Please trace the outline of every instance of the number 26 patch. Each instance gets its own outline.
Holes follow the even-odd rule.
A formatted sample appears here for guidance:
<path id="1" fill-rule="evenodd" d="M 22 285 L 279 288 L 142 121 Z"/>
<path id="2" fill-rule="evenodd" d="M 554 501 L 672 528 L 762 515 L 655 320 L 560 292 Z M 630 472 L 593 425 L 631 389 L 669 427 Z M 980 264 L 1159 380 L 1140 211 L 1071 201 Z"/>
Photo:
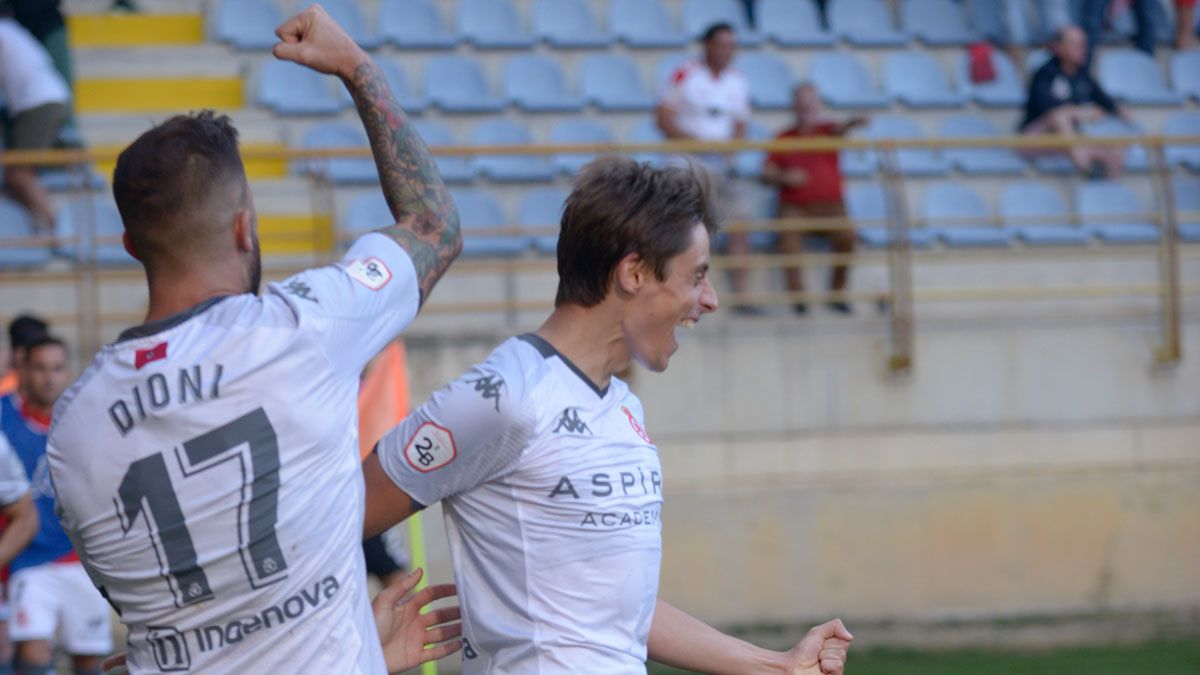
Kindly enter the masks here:
<path id="1" fill-rule="evenodd" d="M 420 472 L 427 473 L 443 467 L 452 462 L 456 456 L 456 449 L 452 435 L 449 430 L 431 422 L 426 422 L 419 427 L 405 447 L 404 453 L 407 461 L 415 469 Z"/>

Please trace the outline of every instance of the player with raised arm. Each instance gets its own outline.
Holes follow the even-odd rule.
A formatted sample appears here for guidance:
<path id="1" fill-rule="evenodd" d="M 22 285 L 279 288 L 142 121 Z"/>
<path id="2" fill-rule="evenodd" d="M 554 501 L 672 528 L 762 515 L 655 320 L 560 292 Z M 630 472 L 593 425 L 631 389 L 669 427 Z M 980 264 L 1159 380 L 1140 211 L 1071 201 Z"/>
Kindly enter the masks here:
<path id="1" fill-rule="evenodd" d="M 275 55 L 339 77 L 348 88 L 363 120 L 395 224 L 357 239 L 341 263 L 300 273 L 256 296 L 261 274 L 255 210 L 230 120 L 210 112 L 174 117 L 147 132 L 120 154 L 114 174 L 114 194 L 124 222 L 126 248 L 145 266 L 150 296 L 147 320 L 104 348 L 56 407 L 47 452 L 65 526 L 89 572 L 129 628 L 127 663 L 132 672 L 383 673 L 451 652 L 458 643 L 423 651 L 424 643 L 442 643 L 458 635 L 458 625 L 423 628 L 455 618 L 456 609 L 423 616 L 415 649 L 382 649 L 367 592 L 361 542 L 364 491 L 355 431 L 358 376 L 365 363 L 409 323 L 462 246 L 457 213 L 429 152 L 396 102 L 378 66 L 316 5 L 281 25 Z"/>
<path id="2" fill-rule="evenodd" d="M 657 598 L 660 562 L 663 472 L 638 399 L 616 375 L 634 359 L 652 371 L 664 371 L 677 346 L 676 327 L 690 327 L 719 304 L 709 278 L 709 240 L 715 229 L 699 175 L 682 168 L 657 169 L 623 158 L 593 161 L 579 176 L 564 209 L 558 246 L 559 284 L 555 310 L 538 331 L 507 340 L 480 364 L 437 393 L 383 439 L 364 464 L 367 488 L 366 534 L 379 532 L 427 505 L 442 501 L 463 615 L 463 673 L 644 673 L 646 658 L 691 670 L 716 673 L 841 674 L 851 636 L 838 619 L 814 628 L 789 652 L 772 652 L 727 636 Z"/>

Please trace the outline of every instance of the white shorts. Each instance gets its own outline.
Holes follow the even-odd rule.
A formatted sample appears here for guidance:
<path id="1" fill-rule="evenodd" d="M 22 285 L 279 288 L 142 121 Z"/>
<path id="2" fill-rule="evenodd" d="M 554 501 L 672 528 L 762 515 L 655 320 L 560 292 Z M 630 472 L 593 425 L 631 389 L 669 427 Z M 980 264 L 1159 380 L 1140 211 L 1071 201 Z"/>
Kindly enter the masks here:
<path id="1" fill-rule="evenodd" d="M 20 570 L 12 575 L 9 581 L 9 595 L 10 611 L 9 632 L 12 641 L 46 640 L 54 642 L 57 634 L 59 644 L 71 655 L 107 655 L 113 650 L 109 606 L 92 583 L 80 562 L 50 563 Z"/>

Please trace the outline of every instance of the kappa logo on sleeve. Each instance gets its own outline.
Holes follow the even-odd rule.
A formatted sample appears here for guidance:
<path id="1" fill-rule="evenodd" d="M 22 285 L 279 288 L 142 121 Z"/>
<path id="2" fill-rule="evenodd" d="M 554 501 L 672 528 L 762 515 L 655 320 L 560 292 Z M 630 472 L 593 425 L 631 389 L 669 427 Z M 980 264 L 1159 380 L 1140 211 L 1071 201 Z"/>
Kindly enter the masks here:
<path id="1" fill-rule="evenodd" d="M 426 473 L 442 468 L 452 462 L 456 457 L 456 449 L 452 435 L 449 430 L 431 422 L 426 422 L 419 427 L 404 449 L 405 457 L 409 464 L 419 472 Z"/>
<path id="2" fill-rule="evenodd" d="M 392 278 L 392 273 L 383 261 L 375 257 L 371 257 L 364 260 L 357 260 L 348 262 L 345 268 L 347 273 L 355 280 L 372 290 L 378 291 L 388 284 Z"/>

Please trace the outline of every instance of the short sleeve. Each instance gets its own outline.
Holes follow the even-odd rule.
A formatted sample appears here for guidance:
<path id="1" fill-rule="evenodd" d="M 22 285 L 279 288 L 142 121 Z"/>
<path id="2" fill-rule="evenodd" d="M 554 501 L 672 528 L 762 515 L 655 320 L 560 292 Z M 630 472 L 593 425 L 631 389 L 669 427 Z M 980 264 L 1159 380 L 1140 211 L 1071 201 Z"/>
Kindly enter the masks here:
<path id="1" fill-rule="evenodd" d="M 420 306 L 420 293 L 415 268 L 406 251 L 389 237 L 378 233 L 370 233 L 358 239 L 339 263 L 321 268 L 304 271 L 269 287 L 269 291 L 285 300 L 300 318 L 301 326 L 308 330 L 338 371 L 357 376 L 370 360 L 414 319 Z"/>
<path id="2" fill-rule="evenodd" d="M 22 464 L 7 439 L 0 433 L 0 504 L 7 505 L 17 502 L 30 490 L 30 484 Z"/>
<path id="3" fill-rule="evenodd" d="M 661 85 L 659 93 L 659 104 L 671 109 L 678 109 L 683 102 L 683 88 L 687 75 L 689 64 L 685 63 L 678 66 Z"/>
<path id="4" fill-rule="evenodd" d="M 475 367 L 438 392 L 399 425 L 387 433 L 377 446 L 381 466 L 394 483 L 416 501 L 426 506 L 469 490 L 509 472 L 529 443 L 535 426 L 535 417 L 525 403 L 525 378 L 509 369 L 502 369 L 494 357 Z"/>

